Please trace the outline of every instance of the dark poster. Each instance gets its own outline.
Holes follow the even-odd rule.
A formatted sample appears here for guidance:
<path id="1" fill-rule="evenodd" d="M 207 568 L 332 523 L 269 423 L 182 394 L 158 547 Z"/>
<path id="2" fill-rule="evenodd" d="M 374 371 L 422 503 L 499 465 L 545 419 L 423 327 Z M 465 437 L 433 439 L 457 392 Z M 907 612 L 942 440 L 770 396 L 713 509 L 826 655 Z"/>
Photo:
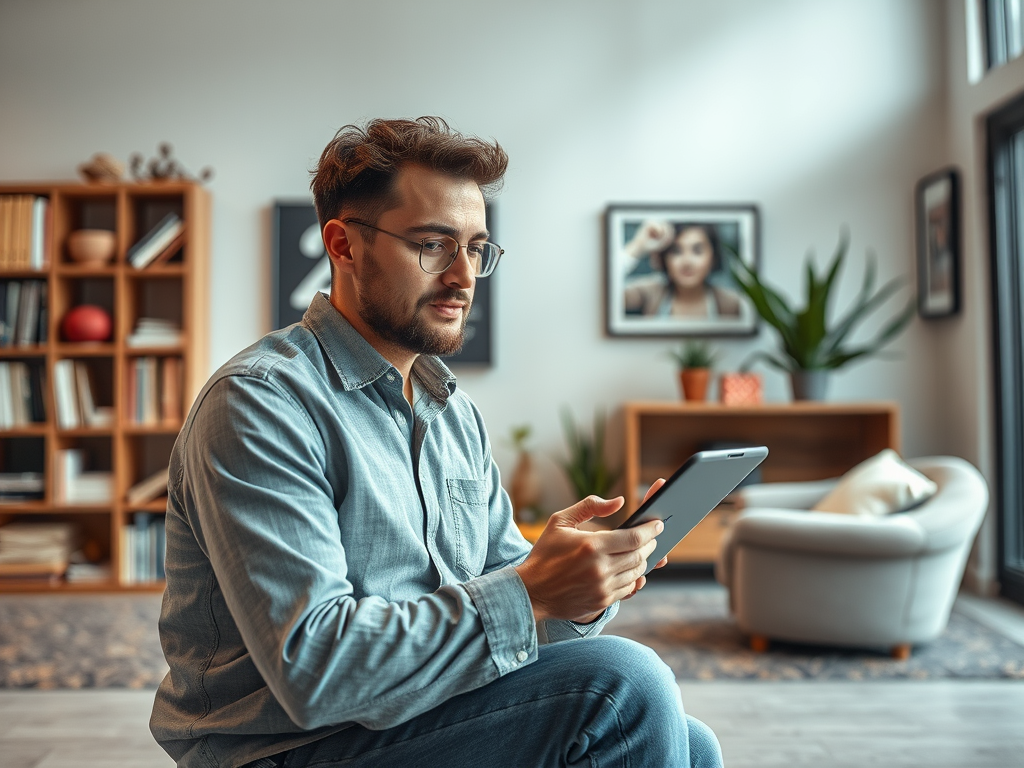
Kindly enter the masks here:
<path id="1" fill-rule="evenodd" d="M 277 202 L 274 207 L 273 223 L 272 286 L 272 329 L 278 329 L 299 321 L 317 291 L 330 294 L 330 272 L 329 259 L 325 251 L 314 207 L 307 203 Z M 448 364 L 492 364 L 491 292 L 494 274 L 477 281 L 471 313 L 466 327 L 464 347 L 459 354 L 446 358 Z M 487 218 L 493 236 L 493 210 L 488 206 Z"/>

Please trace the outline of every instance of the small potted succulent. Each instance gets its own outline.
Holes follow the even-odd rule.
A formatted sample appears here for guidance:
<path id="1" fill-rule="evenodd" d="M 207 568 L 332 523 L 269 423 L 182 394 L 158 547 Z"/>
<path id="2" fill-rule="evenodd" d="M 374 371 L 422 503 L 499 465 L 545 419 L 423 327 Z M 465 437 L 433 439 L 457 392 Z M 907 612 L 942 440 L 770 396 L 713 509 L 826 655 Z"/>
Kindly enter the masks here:
<path id="1" fill-rule="evenodd" d="M 718 357 L 718 353 L 709 343 L 702 341 L 691 341 L 686 343 L 678 350 L 674 350 L 669 353 L 678 365 L 681 388 L 686 401 L 701 402 L 706 399 L 711 376 L 711 369 Z"/>

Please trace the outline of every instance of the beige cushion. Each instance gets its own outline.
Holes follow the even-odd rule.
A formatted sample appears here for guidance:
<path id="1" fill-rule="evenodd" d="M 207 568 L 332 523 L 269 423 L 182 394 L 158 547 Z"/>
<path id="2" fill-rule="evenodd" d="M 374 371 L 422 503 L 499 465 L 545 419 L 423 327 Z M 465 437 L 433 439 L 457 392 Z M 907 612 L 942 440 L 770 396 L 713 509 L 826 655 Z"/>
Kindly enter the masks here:
<path id="1" fill-rule="evenodd" d="M 813 507 L 814 511 L 832 512 L 845 514 L 881 516 L 913 507 L 934 494 L 938 488 L 935 483 L 902 461 L 895 451 L 887 449 L 850 470 L 833 490 Z"/>

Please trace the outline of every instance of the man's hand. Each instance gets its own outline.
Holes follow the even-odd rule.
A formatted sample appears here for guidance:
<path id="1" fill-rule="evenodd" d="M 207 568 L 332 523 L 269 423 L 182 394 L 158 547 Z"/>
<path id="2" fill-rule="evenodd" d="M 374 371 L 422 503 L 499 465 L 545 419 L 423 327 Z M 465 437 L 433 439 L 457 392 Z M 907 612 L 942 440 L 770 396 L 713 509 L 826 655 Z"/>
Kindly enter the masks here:
<path id="1" fill-rule="evenodd" d="M 581 530 L 576 526 L 595 517 L 605 517 L 619 510 L 624 502 L 621 496 L 608 501 L 592 495 L 569 508 L 553 514 L 527 560 L 516 568 L 530 596 L 535 620 L 564 619 L 586 622 L 594 620 L 610 605 L 635 593 L 645 582 L 646 559 L 656 548 L 655 537 L 665 528 L 660 521 L 651 521 L 635 528 L 604 531 Z M 648 495 L 664 483 L 662 479 L 652 487 Z"/>

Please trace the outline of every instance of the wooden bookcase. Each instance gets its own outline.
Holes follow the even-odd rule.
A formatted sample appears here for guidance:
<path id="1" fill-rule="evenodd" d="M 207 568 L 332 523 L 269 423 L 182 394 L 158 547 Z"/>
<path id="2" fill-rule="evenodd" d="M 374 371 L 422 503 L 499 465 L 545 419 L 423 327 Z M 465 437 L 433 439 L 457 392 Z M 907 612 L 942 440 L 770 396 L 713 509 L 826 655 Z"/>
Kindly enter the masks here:
<path id="1" fill-rule="evenodd" d="M 765 444 L 770 454 L 761 467 L 762 482 L 805 481 L 838 476 L 887 447 L 899 451 L 900 441 L 898 406 L 894 403 L 831 403 L 801 402 L 744 407 L 725 406 L 713 403 L 635 402 L 625 403 L 625 461 L 624 476 L 626 509 L 635 510 L 649 485 L 660 477 L 669 477 L 691 454 L 718 444 Z M 715 561 L 723 534 L 737 511 L 724 504 L 706 517 L 670 555 L 670 561 L 680 563 L 709 564 Z"/>
<path id="2" fill-rule="evenodd" d="M 129 412 L 130 382 L 135 361 L 141 357 L 178 358 L 180 367 L 181 413 L 185 415 L 207 376 L 208 300 L 208 272 L 210 229 L 210 205 L 207 190 L 189 181 L 84 185 L 73 183 L 0 185 L 0 195 L 33 195 L 49 198 L 48 264 L 41 270 L 0 269 L 0 281 L 39 280 L 46 282 L 47 341 L 40 345 L 0 348 L 0 360 L 24 361 L 43 366 L 46 422 L 0 431 L 0 473 L 15 465 L 44 473 L 44 498 L 0 505 L 0 525 L 11 521 L 54 520 L 73 522 L 96 559 L 110 565 L 110 580 L 78 583 L 0 582 L 0 591 L 161 591 L 164 583 L 126 584 L 120 579 L 119 533 L 137 512 L 164 513 L 166 498 L 135 506 L 127 504 L 126 492 L 134 483 L 165 467 L 182 419 L 140 425 Z M 54 364 L 65 359 L 84 362 L 90 375 L 97 404 L 114 409 L 110 425 L 61 429 L 57 423 L 54 384 Z M 108 504 L 61 504 L 56 495 L 57 452 L 69 448 L 83 449 L 91 468 L 113 474 L 113 495 Z M 167 261 L 138 269 L 127 262 L 127 250 L 171 210 L 184 220 L 183 243 Z M 66 312 L 80 304 L 101 305 L 113 318 L 113 338 L 108 342 L 74 343 L 61 339 L 61 322 Z M 71 262 L 66 249 L 69 233 L 86 227 L 113 230 L 117 247 L 112 261 L 100 267 Z M 140 316 L 174 321 L 182 329 L 180 346 L 131 347 L 127 340 Z"/>

